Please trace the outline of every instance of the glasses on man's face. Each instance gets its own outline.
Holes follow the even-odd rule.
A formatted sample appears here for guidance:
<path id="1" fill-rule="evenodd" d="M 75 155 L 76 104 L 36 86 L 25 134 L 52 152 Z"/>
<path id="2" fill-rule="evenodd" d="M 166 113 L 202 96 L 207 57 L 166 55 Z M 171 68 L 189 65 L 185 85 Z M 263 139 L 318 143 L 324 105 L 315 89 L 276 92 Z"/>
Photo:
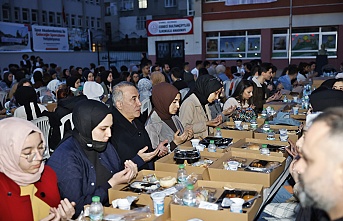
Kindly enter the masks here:
<path id="1" fill-rule="evenodd" d="M 20 156 L 24 158 L 30 163 L 31 163 L 36 160 L 38 156 L 37 157 L 37 152 L 43 159 L 41 160 L 44 160 L 44 153 L 46 148 L 44 147 L 40 147 L 39 146 L 38 151 L 33 152 L 29 154 L 23 154 Z"/>

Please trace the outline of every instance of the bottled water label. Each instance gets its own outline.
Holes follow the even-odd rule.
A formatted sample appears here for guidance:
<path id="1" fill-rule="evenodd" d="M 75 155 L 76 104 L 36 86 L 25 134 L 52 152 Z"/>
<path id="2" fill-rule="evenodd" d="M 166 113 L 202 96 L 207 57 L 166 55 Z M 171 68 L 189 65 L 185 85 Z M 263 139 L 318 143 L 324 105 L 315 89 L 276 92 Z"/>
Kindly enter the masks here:
<path id="1" fill-rule="evenodd" d="M 190 198 L 183 198 L 183 203 L 184 205 L 194 207 L 196 204 L 196 199 Z"/>

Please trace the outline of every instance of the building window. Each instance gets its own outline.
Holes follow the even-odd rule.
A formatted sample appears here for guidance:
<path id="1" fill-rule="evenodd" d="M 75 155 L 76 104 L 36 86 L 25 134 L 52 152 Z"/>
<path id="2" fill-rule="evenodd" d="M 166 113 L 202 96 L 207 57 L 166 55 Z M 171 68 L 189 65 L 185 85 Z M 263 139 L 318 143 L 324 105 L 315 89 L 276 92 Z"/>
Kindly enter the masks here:
<path id="1" fill-rule="evenodd" d="M 94 0 L 89 0 L 90 5 L 91 4 L 94 4 Z"/>
<path id="2" fill-rule="evenodd" d="M 138 16 L 137 19 L 136 29 L 139 30 L 144 30 L 146 27 L 146 16 Z"/>
<path id="3" fill-rule="evenodd" d="M 337 33 L 337 29 L 333 28 L 321 27 L 314 28 L 312 27 L 310 28 L 304 28 L 292 31 L 291 48 L 291 57 L 304 58 L 314 58 L 318 53 L 318 51 L 321 47 L 321 45 L 324 45 L 326 50 L 329 57 L 337 57 L 337 40 L 338 38 Z M 288 58 L 289 38 L 288 30 L 285 30 L 281 35 L 279 30 L 273 32 L 273 45 L 272 58 Z"/>
<path id="4" fill-rule="evenodd" d="M 69 14 L 66 14 L 65 19 L 65 23 L 67 27 L 69 24 Z"/>
<path id="5" fill-rule="evenodd" d="M 85 23 L 86 28 L 89 28 L 89 18 L 90 17 L 86 16 Z"/>
<path id="6" fill-rule="evenodd" d="M 15 22 L 19 22 L 20 20 L 20 9 L 17 7 L 15 7 L 14 10 L 14 18 Z"/>
<path id="7" fill-rule="evenodd" d="M 176 5 L 176 0 L 165 0 L 165 7 L 175 7 Z"/>
<path id="8" fill-rule="evenodd" d="M 255 32 L 252 34 L 246 30 L 242 32 L 220 32 L 216 34 L 208 33 L 206 40 L 206 58 L 226 58 L 230 59 L 245 58 L 261 58 L 261 36 Z"/>
<path id="9" fill-rule="evenodd" d="M 95 18 L 93 17 L 91 17 L 91 21 L 90 28 L 94 29 L 95 25 Z"/>
<path id="10" fill-rule="evenodd" d="M 38 21 L 38 11 L 36 10 L 31 10 L 31 22 L 33 23 L 37 23 Z"/>
<path id="11" fill-rule="evenodd" d="M 122 11 L 133 10 L 134 8 L 133 0 L 121 0 L 121 5 L 120 10 Z"/>
<path id="12" fill-rule="evenodd" d="M 111 8 L 112 7 L 108 6 L 106 8 L 105 16 L 111 16 Z"/>
<path id="13" fill-rule="evenodd" d="M 95 0 L 97 6 L 98 5 L 100 4 L 100 0 Z"/>
<path id="14" fill-rule="evenodd" d="M 147 7 L 147 0 L 138 0 L 139 9 L 146 9 Z"/>
<path id="15" fill-rule="evenodd" d="M 76 16 L 75 15 L 71 15 L 71 25 L 72 27 L 76 27 Z"/>
<path id="16" fill-rule="evenodd" d="M 30 20 L 29 15 L 29 10 L 25 8 L 23 8 L 22 11 L 22 18 L 23 22 L 29 22 L 29 18 Z"/>
<path id="17" fill-rule="evenodd" d="M 56 13 L 56 22 L 57 26 L 61 26 L 62 22 L 62 13 Z"/>
<path id="18" fill-rule="evenodd" d="M 82 27 L 82 16 L 78 16 L 78 26 L 81 27 Z"/>
<path id="19" fill-rule="evenodd" d="M 97 18 L 97 29 L 102 29 L 101 24 L 101 19 L 99 18 Z"/>
<path id="20" fill-rule="evenodd" d="M 49 12 L 49 23 L 50 25 L 54 25 L 55 21 L 55 13 L 53 12 Z"/>
<path id="21" fill-rule="evenodd" d="M 10 11 L 8 7 L 3 6 L 2 9 L 2 17 L 3 21 L 10 21 Z"/>
<path id="22" fill-rule="evenodd" d="M 46 11 L 42 11 L 42 23 L 43 25 L 47 25 L 47 12 Z"/>

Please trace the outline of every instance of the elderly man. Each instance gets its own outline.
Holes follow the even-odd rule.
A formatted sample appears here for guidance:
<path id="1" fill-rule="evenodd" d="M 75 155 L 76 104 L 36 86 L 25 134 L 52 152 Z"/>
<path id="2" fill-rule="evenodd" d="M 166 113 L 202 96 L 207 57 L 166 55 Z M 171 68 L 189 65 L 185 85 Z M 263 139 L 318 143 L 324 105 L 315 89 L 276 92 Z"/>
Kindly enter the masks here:
<path id="1" fill-rule="evenodd" d="M 139 170 L 146 169 L 154 169 L 154 161 L 156 155 L 162 156 L 168 153 L 168 149 L 164 145 L 167 141 L 161 143 L 156 147 L 152 147 L 152 145 L 148 134 L 145 129 L 143 124 L 136 118 L 140 116 L 141 104 L 139 100 L 139 94 L 135 86 L 128 82 L 121 82 L 113 87 L 113 105 L 114 107 L 112 112 L 113 116 L 113 121 L 111 142 L 117 150 L 119 156 L 122 161 L 129 159 L 136 163 Z"/>
<path id="2" fill-rule="evenodd" d="M 298 196 L 303 207 L 314 207 L 325 211 L 329 215 L 330 220 L 339 221 L 343 221 L 343 212 L 342 208 L 343 200 L 343 155 L 341 155 L 343 138 L 343 107 L 333 108 L 327 110 L 316 118 L 307 132 L 302 144 L 301 152 L 304 162 L 302 170 L 297 170 L 300 175 L 300 186 Z"/>

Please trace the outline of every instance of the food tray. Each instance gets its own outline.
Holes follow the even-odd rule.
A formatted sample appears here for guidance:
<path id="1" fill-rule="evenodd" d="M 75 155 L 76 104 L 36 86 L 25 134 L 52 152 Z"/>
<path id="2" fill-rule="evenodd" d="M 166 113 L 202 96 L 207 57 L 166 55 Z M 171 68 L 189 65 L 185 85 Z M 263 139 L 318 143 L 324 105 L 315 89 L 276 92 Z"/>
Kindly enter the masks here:
<path id="1" fill-rule="evenodd" d="M 210 140 L 214 140 L 214 142 L 217 146 L 217 147 L 221 148 L 219 147 L 225 146 L 225 147 L 231 144 L 233 140 L 232 138 L 227 138 L 211 137 L 207 137 L 203 139 L 200 141 L 200 145 L 201 144 L 208 146 L 210 144 Z"/>
<path id="2" fill-rule="evenodd" d="M 174 154 L 174 159 L 176 162 L 176 164 L 183 164 L 185 160 L 186 160 L 188 164 L 191 164 L 196 162 L 201 158 L 200 153 L 198 150 L 185 150 L 175 149 Z"/>
<path id="3" fill-rule="evenodd" d="M 138 193 L 151 193 L 159 189 L 160 188 L 160 184 L 158 183 L 152 183 L 140 181 L 135 181 L 121 189 L 122 191 L 129 190 Z"/>
<path id="4" fill-rule="evenodd" d="M 276 161 L 272 161 L 260 160 L 256 159 L 251 162 L 248 167 L 245 168 L 245 170 L 252 171 L 268 173 L 272 171 L 274 169 L 279 166 L 281 166 L 281 163 Z"/>
<path id="5" fill-rule="evenodd" d="M 222 206 L 222 208 L 229 208 L 229 206 L 223 206 L 221 205 L 224 198 L 241 198 L 245 200 L 246 201 L 258 195 L 258 193 L 257 191 L 245 190 L 235 189 L 233 190 L 224 190 L 224 191 L 221 196 L 220 196 L 216 202 L 218 204 Z M 250 204 L 246 203 L 243 204 L 243 208 L 247 208 L 251 206 L 253 204 L 253 200 Z"/>

